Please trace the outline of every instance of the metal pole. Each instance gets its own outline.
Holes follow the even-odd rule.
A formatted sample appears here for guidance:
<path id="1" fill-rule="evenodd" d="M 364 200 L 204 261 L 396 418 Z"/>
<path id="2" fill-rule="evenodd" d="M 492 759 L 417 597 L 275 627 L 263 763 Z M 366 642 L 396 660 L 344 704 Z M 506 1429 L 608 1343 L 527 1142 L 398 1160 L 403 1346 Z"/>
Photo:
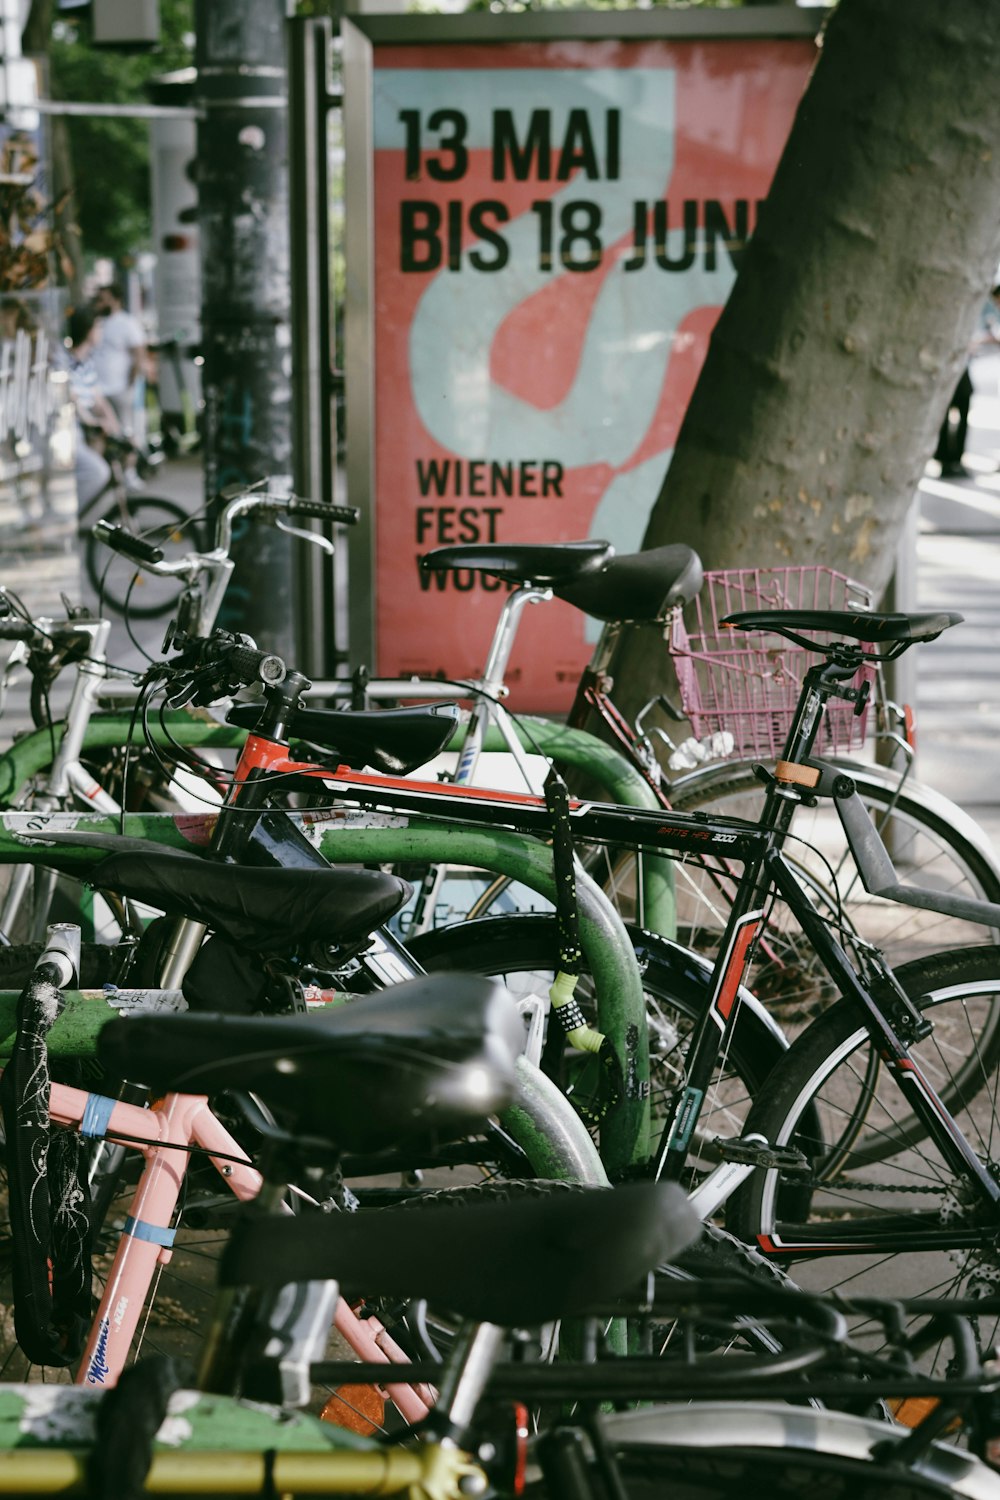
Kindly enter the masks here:
<path id="1" fill-rule="evenodd" d="M 328 170 L 328 112 L 334 102 L 328 85 L 332 27 L 328 19 L 296 18 L 288 22 L 290 203 L 292 207 L 290 229 L 292 304 L 294 479 L 296 493 L 333 503 L 336 477 L 332 375 L 333 343 L 331 322 L 333 313 L 330 262 Z M 295 559 L 297 659 L 301 669 L 314 678 L 333 676 L 337 659 L 334 625 L 333 575 L 329 557 L 318 548 L 303 546 Z M 342 534 L 337 541 L 341 551 L 347 544 Z"/>
<path id="2" fill-rule="evenodd" d="M 197 176 L 202 267 L 202 330 L 206 500 L 210 503 L 222 486 L 270 477 L 275 488 L 290 489 L 292 463 L 290 303 L 287 174 L 287 104 L 284 53 L 285 0 L 196 0 L 195 105 L 203 116 L 198 125 Z M 236 569 L 219 624 L 251 633 L 259 644 L 295 661 L 291 539 L 273 528 L 251 527 L 233 546 Z"/>

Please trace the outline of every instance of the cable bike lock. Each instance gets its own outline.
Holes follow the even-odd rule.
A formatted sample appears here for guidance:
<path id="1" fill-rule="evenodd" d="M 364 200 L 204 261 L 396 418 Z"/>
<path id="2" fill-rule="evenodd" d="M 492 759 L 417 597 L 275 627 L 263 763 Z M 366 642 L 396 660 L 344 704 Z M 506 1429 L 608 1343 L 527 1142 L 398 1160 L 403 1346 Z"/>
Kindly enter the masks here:
<path id="1" fill-rule="evenodd" d="M 624 1091 L 623 1068 L 610 1039 L 589 1025 L 575 997 L 583 960 L 579 934 L 579 913 L 576 888 L 575 855 L 569 815 L 569 797 L 565 783 L 553 767 L 544 784 L 544 795 L 551 822 L 557 932 L 558 936 L 558 969 L 549 992 L 552 1011 L 566 1040 L 573 1049 L 597 1056 L 598 1072 L 593 1099 L 583 1093 L 584 1076 L 576 1077 L 566 1088 L 567 1095 L 584 1121 L 593 1125 L 600 1124 L 621 1101 Z M 552 1041 L 547 1044 L 546 1062 L 551 1061 Z"/>
<path id="2" fill-rule="evenodd" d="M 46 946 L 18 1002 L 15 1040 L 0 1082 L 0 1102 L 8 1150 L 7 1163 L 15 1336 L 30 1363 L 65 1368 L 75 1363 L 84 1349 L 91 1319 L 92 1239 L 84 1189 L 84 1143 L 79 1133 L 50 1128 L 47 1034 L 64 1005 L 60 986 L 72 978 L 79 961 L 79 930 L 60 923 L 49 928 Z M 61 939 L 63 933 L 76 934 L 76 954 L 72 960 Z"/>

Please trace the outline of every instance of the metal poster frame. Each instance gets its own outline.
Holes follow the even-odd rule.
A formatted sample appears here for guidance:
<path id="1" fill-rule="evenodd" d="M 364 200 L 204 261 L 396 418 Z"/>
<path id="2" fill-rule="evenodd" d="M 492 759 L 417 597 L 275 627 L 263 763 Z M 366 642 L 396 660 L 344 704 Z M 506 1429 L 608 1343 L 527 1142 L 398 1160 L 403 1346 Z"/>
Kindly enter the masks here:
<path id="1" fill-rule="evenodd" d="M 345 368 L 347 396 L 347 500 L 362 511 L 361 525 L 351 531 L 348 576 L 349 659 L 351 666 L 378 664 L 376 629 L 377 511 L 375 485 L 376 441 L 375 331 L 375 77 L 379 49 L 402 45 L 503 47 L 513 43 L 614 42 L 624 43 L 802 39 L 815 37 L 826 14 L 825 9 L 778 5 L 727 10 L 558 11 L 517 15 L 351 16 L 342 25 L 346 165 L 345 244 L 346 259 Z"/>

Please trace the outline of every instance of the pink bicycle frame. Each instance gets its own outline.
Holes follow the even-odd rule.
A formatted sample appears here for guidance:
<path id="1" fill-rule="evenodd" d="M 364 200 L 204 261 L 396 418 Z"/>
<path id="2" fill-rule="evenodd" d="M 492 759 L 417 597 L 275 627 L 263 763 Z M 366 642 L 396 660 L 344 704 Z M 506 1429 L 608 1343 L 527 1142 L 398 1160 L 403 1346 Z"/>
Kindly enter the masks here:
<path id="1" fill-rule="evenodd" d="M 192 1146 L 205 1152 L 234 1196 L 243 1202 L 256 1196 L 263 1180 L 239 1145 L 213 1113 L 205 1096 L 170 1094 L 154 1102 L 149 1109 L 55 1083 L 49 1092 L 51 1121 L 94 1138 L 108 1136 L 141 1151 L 145 1161 L 75 1380 L 79 1385 L 113 1386 L 125 1367 L 158 1266 L 170 1261 L 175 1230 L 172 1226 Z M 375 1317 L 358 1318 L 343 1298 L 339 1298 L 334 1325 L 362 1361 L 387 1364 L 406 1362 L 406 1357 Z M 430 1388 L 386 1382 L 384 1391 L 407 1421 L 415 1423 L 428 1413 L 434 1397 Z"/>

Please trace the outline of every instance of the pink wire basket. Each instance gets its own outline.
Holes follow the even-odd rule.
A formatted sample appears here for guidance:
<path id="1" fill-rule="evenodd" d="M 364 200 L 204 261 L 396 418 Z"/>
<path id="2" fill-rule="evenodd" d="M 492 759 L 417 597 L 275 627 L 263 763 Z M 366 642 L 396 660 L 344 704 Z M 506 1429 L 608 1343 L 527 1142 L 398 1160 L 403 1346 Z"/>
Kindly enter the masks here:
<path id="1" fill-rule="evenodd" d="M 713 744 L 713 757 L 775 759 L 781 755 L 800 692 L 802 677 L 818 656 L 773 634 L 745 634 L 722 626 L 719 621 L 735 612 L 788 609 L 848 610 L 872 608 L 869 590 L 845 575 L 818 565 L 706 572 L 701 593 L 687 609 L 695 615 L 686 627 L 678 612 L 668 638 L 668 648 L 674 660 L 682 706 L 697 740 L 720 736 Z M 816 749 L 822 754 L 846 754 L 864 741 L 868 710 L 857 716 L 851 703 L 831 701 Z M 874 667 L 863 667 L 854 685 L 874 676 Z M 809 632 L 822 645 L 831 637 Z"/>

